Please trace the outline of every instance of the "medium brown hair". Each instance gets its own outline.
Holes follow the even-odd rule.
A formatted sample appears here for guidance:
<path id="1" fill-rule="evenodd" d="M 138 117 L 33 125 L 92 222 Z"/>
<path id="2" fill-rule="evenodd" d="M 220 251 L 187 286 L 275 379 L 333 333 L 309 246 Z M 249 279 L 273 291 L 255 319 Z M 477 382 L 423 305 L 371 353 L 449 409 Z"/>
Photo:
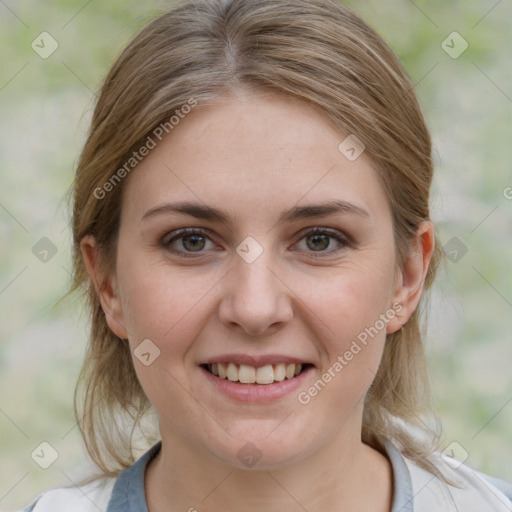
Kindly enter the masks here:
<path id="1" fill-rule="evenodd" d="M 184 0 L 144 28 L 118 57 L 103 83 L 93 115 L 90 130 L 77 167 L 73 193 L 74 279 L 73 290 L 86 286 L 91 318 L 90 340 L 75 392 L 75 412 L 88 454 L 105 475 L 114 476 L 134 462 L 133 433 L 152 408 L 136 376 L 128 343 L 121 342 L 108 327 L 96 290 L 88 277 L 79 246 L 83 236 L 93 235 L 98 243 L 101 263 L 107 273 L 115 272 L 116 247 L 122 204 L 122 191 L 126 180 L 121 180 L 99 199 L 97 194 L 153 131 L 192 99 L 202 105 L 243 88 L 293 96 L 313 106 L 342 133 L 355 135 L 365 144 L 365 154 L 372 160 L 391 205 L 398 265 L 402 265 L 421 221 L 429 219 L 429 195 L 433 171 L 431 139 L 410 80 L 394 53 L 366 23 L 336 0 Z M 421 415 L 432 410 L 419 313 L 426 301 L 423 296 L 419 307 L 400 331 L 388 335 L 380 367 L 366 399 L 363 418 L 362 439 L 366 443 L 381 450 L 384 439 L 395 441 L 406 455 L 433 471 L 428 458 L 438 438 L 432 432 L 424 443 L 413 432 L 428 432 Z M 426 278 L 425 289 L 430 288 L 442 253 L 437 243 Z"/>

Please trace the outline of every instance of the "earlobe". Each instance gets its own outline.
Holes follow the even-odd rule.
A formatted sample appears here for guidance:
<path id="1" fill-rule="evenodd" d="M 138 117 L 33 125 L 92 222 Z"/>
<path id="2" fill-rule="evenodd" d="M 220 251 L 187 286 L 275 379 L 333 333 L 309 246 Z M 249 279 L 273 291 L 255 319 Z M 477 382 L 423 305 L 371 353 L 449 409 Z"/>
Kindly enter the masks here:
<path id="1" fill-rule="evenodd" d="M 423 221 L 419 226 L 417 230 L 417 235 L 411 243 L 408 255 L 401 270 L 398 274 L 393 301 L 398 303 L 402 306 L 400 311 L 397 310 L 396 315 L 387 325 L 387 334 L 393 333 L 401 329 L 414 312 L 420 300 L 424 287 L 426 276 L 434 249 L 435 241 L 435 236 L 433 224 L 429 221 Z"/>
<path id="2" fill-rule="evenodd" d="M 82 255 L 87 272 L 94 286 L 97 293 L 108 324 L 113 333 L 120 338 L 125 339 L 129 337 L 126 329 L 120 300 L 114 276 L 104 275 L 101 269 L 99 258 L 99 253 L 96 240 L 91 234 L 83 237 L 80 244 Z"/>

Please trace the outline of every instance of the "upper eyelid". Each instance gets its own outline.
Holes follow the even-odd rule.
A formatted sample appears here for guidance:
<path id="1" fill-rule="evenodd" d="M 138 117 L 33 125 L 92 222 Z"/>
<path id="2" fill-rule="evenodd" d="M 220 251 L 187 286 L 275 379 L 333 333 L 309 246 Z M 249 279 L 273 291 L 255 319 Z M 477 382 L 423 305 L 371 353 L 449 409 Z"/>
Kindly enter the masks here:
<path id="1" fill-rule="evenodd" d="M 308 236 L 313 236 L 316 234 L 322 234 L 332 238 L 337 239 L 339 243 L 345 243 L 345 245 L 349 245 L 351 241 L 350 237 L 346 234 L 335 229 L 317 226 L 312 226 L 314 227 L 305 228 L 302 232 L 297 235 L 299 237 L 296 243 Z M 168 245 L 173 239 L 178 240 L 184 237 L 196 234 L 202 235 L 214 243 L 216 242 L 212 238 L 210 230 L 206 228 L 199 228 L 191 227 L 189 228 L 183 228 L 171 231 L 163 237 L 164 245 Z M 328 251 L 318 251 L 321 252 L 330 252 Z M 188 252 L 186 251 L 177 251 L 180 252 Z M 193 252 L 189 252 L 189 254 L 193 254 Z M 197 253 L 200 254 L 202 250 Z"/>

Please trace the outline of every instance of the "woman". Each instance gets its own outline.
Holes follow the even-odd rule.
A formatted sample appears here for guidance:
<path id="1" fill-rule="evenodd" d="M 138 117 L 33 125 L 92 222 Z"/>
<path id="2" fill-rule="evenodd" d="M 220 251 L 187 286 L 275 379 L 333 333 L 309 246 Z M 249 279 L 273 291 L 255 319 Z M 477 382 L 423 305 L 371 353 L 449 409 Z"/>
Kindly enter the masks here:
<path id="1" fill-rule="evenodd" d="M 112 68 L 102 88 L 76 174 L 73 215 L 75 290 L 86 283 L 92 318 L 90 342 L 79 383 L 85 393 L 75 409 L 88 452 L 102 473 L 76 487 L 48 490 L 24 510 L 172 511 L 177 510 L 361 510 L 374 512 L 472 510 L 511 511 L 511 486 L 475 471 L 439 451 L 438 437 L 423 425 L 431 410 L 419 318 L 423 297 L 433 281 L 441 253 L 429 215 L 429 193 L 432 177 L 431 141 L 411 83 L 392 51 L 364 22 L 334 0 L 205 0 L 184 2 L 149 25 L 129 44 Z M 156 413 L 159 440 L 135 463 L 132 452 L 134 430 L 150 412 Z"/>

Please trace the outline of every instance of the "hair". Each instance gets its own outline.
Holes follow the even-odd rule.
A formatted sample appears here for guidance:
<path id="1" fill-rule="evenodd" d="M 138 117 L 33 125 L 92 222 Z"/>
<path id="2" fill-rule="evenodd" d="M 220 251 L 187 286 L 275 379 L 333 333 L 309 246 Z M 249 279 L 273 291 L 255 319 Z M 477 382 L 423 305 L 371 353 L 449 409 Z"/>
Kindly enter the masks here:
<path id="1" fill-rule="evenodd" d="M 101 265 L 107 274 L 114 273 L 123 189 L 127 180 L 118 179 L 99 200 L 98 190 L 107 190 L 107 185 L 120 170 L 157 127 L 168 121 L 175 111 L 194 101 L 202 105 L 244 89 L 292 96 L 312 106 L 343 134 L 353 134 L 365 144 L 365 154 L 373 163 L 391 206 L 398 267 L 402 266 L 421 222 L 429 219 L 429 197 L 433 171 L 431 139 L 411 81 L 397 57 L 379 35 L 350 10 L 334 0 L 190 0 L 181 2 L 146 26 L 120 54 L 104 80 L 77 168 L 73 189 L 73 292 L 84 287 L 91 316 L 90 338 L 75 391 L 74 410 L 89 457 L 105 475 L 114 476 L 134 463 L 133 434 L 153 409 L 136 376 L 128 342 L 124 343 L 109 329 L 95 288 L 87 274 L 80 248 L 82 237 L 92 234 L 97 241 Z M 381 450 L 385 440 L 394 441 L 405 454 L 433 473 L 436 469 L 429 459 L 440 437 L 422 418 L 435 419 L 427 371 L 421 319 L 427 299 L 424 293 L 417 309 L 400 331 L 387 336 L 381 363 L 364 403 L 362 441 Z M 425 291 L 430 288 L 443 253 L 437 242 L 425 280 Z M 119 419 L 127 420 L 129 429 Z"/>

